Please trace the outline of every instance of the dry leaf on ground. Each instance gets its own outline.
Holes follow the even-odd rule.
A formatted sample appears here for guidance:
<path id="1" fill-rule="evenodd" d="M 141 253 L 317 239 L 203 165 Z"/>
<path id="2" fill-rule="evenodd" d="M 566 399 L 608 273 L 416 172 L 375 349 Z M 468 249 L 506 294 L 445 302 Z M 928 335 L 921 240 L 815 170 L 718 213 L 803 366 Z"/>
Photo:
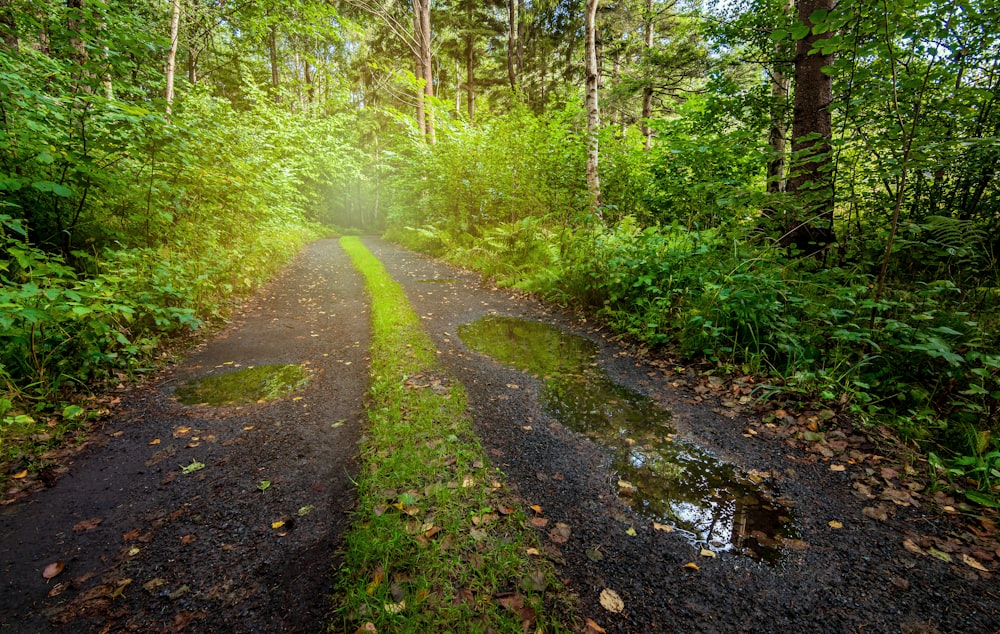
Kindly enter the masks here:
<path id="1" fill-rule="evenodd" d="M 613 613 L 621 613 L 624 609 L 624 604 L 622 598 L 613 590 L 609 589 L 605 589 L 601 591 L 599 599 L 602 606 L 607 610 Z"/>

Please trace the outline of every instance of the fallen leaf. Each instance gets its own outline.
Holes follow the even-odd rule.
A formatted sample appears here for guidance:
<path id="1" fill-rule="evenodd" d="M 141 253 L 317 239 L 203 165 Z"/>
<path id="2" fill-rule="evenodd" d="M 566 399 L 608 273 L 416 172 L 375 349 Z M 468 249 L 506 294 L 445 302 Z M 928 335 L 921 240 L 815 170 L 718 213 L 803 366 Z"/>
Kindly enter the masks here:
<path id="1" fill-rule="evenodd" d="M 298 516 L 303 517 L 309 514 L 315 509 L 315 505 L 306 505 L 299 508 L 297 512 Z"/>
<path id="2" fill-rule="evenodd" d="M 846 470 L 846 466 L 841 464 L 831 464 L 830 467 L 830 471 L 838 472 L 842 472 Z"/>
<path id="3" fill-rule="evenodd" d="M 157 438 L 149 442 L 149 445 L 157 445 L 161 443 L 161 439 Z"/>
<path id="4" fill-rule="evenodd" d="M 123 535 L 123 541 L 129 541 L 136 538 L 140 536 L 140 529 L 135 529 L 124 534 Z"/>
<path id="5" fill-rule="evenodd" d="M 95 528 L 102 523 L 102 518 L 92 518 L 90 519 L 79 522 L 73 526 L 73 532 L 83 532 Z"/>
<path id="6" fill-rule="evenodd" d="M 684 568 L 692 569 L 693 570 L 700 570 L 700 567 L 696 564 L 692 562 L 691 562 L 684 564 Z"/>
<path id="7" fill-rule="evenodd" d="M 702 557 L 714 558 L 717 556 L 715 552 L 711 550 L 703 548 L 699 550 Z"/>
<path id="8" fill-rule="evenodd" d="M 540 555 L 538 549 L 532 547 L 528 547 L 525 551 L 527 555 L 536 556 Z"/>
<path id="9" fill-rule="evenodd" d="M 133 557 L 140 553 L 141 549 L 137 547 L 131 547 L 128 552 L 128 556 Z"/>
<path id="10" fill-rule="evenodd" d="M 671 526 L 659 523 L 654 521 L 653 526 L 654 530 L 657 530 L 665 532 L 673 532 L 674 528 Z"/>
<path id="11" fill-rule="evenodd" d="M 600 604 L 607 610 L 616 614 L 621 613 L 624 609 L 624 603 L 620 596 L 613 590 L 605 588 L 601 592 L 599 598 Z"/>
<path id="12" fill-rule="evenodd" d="M 520 584 L 521 589 L 527 592 L 537 592 L 541 593 L 545 591 L 548 583 L 545 577 L 544 571 L 533 571 L 522 577 Z"/>
<path id="13" fill-rule="evenodd" d="M 525 431 L 530 431 L 532 430 L 532 426 L 528 425 L 524 426 L 522 426 L 522 429 Z"/>
<path id="14" fill-rule="evenodd" d="M 931 546 L 928 550 L 928 554 L 944 562 L 949 563 L 952 561 L 951 555 Z"/>
<path id="15" fill-rule="evenodd" d="M 605 634 L 606 630 L 596 623 L 596 622 L 589 618 L 585 619 L 585 624 L 583 634 Z"/>
<path id="16" fill-rule="evenodd" d="M 377 634 L 377 629 L 373 622 L 367 622 L 356 630 L 355 630 L 354 634 Z"/>
<path id="17" fill-rule="evenodd" d="M 843 524 L 840 522 L 835 520 L 831 520 L 827 525 L 834 529 L 839 529 L 843 528 Z"/>
<path id="18" fill-rule="evenodd" d="M 183 584 L 183 585 L 167 595 L 170 600 L 176 600 L 180 598 L 189 592 L 190 588 L 187 584 Z"/>
<path id="19" fill-rule="evenodd" d="M 468 488 L 474 486 L 476 480 L 472 476 L 466 475 L 462 482 L 462 488 Z"/>
<path id="20" fill-rule="evenodd" d="M 968 555 L 963 553 L 961 556 L 961 560 L 967 565 L 973 568 L 982 572 L 988 572 L 987 568 L 986 568 L 978 561 L 972 557 Z"/>
<path id="21" fill-rule="evenodd" d="M 70 582 L 61 582 L 54 585 L 48 594 L 48 597 L 55 597 L 63 592 L 70 586 Z"/>
<path id="22" fill-rule="evenodd" d="M 864 507 L 861 512 L 866 516 L 872 519 L 883 522 L 887 521 L 888 517 L 886 509 L 881 504 L 877 507 Z"/>
<path id="23" fill-rule="evenodd" d="M 630 536 L 635 536 L 638 534 L 637 533 L 634 527 L 630 526 L 626 531 L 626 534 Z"/>
<path id="24" fill-rule="evenodd" d="M 181 539 L 181 543 L 185 545 L 195 542 L 199 538 L 192 534 L 186 534 Z"/>
<path id="25" fill-rule="evenodd" d="M 191 463 L 188 466 L 180 465 L 183 474 L 188 474 L 205 468 L 205 464 L 193 459 Z"/>
<path id="26" fill-rule="evenodd" d="M 571 533 L 571 529 L 569 525 L 561 522 L 557 522 L 554 528 L 549 531 L 550 540 L 556 543 L 564 543 L 568 541 Z"/>
<path id="27" fill-rule="evenodd" d="M 28 474 L 28 470 L 24 470 L 22 471 L 17 473 L 12 476 L 13 479 L 21 479 L 25 478 Z"/>
<path id="28" fill-rule="evenodd" d="M 48 564 L 43 571 L 42 576 L 46 579 L 51 579 L 59 575 L 63 570 L 65 565 L 63 561 L 60 561 Z"/>
<path id="29" fill-rule="evenodd" d="M 165 579 L 159 578 L 155 578 L 142 585 L 144 590 L 151 593 L 160 587 L 161 587 L 167 583 Z"/>
<path id="30" fill-rule="evenodd" d="M 529 508 L 538 514 L 542 514 L 543 510 L 541 506 L 539 505 L 531 505 Z"/>
<path id="31" fill-rule="evenodd" d="M 272 521 L 271 528 L 276 530 L 284 526 L 286 521 L 282 520 L 278 520 L 273 522 Z"/>
<path id="32" fill-rule="evenodd" d="M 532 525 L 536 528 L 543 528 L 547 525 L 549 520 L 547 518 L 537 517 L 533 517 L 530 521 Z"/>

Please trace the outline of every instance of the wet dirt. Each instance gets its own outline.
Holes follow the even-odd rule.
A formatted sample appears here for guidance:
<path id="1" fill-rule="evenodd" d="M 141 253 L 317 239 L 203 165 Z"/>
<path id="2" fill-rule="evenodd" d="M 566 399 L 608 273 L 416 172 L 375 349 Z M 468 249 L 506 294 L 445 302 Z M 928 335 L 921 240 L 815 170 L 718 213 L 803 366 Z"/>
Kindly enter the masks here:
<path id="1" fill-rule="evenodd" d="M 478 277 L 374 239 L 364 241 L 403 286 L 449 371 L 467 387 L 475 429 L 491 458 L 526 505 L 538 505 L 551 523 L 564 523 L 570 532 L 565 543 L 546 543 L 545 551 L 578 601 L 580 614 L 615 632 L 1000 632 L 1000 599 L 994 574 L 963 565 L 959 551 L 979 543 L 955 517 L 933 512 L 925 496 L 900 505 L 868 498 L 875 477 L 891 478 L 870 452 L 840 471 L 831 471 L 831 457 L 809 451 L 764 426 L 759 417 L 698 390 L 694 375 L 650 355 L 638 356 L 582 317 L 480 283 Z M 241 312 L 229 327 L 180 364 L 141 387 L 121 392 L 121 401 L 94 440 L 54 486 L 0 509 L 0 632 L 315 632 L 322 631 L 337 563 L 336 548 L 353 500 L 349 480 L 362 427 L 369 317 L 361 282 L 335 241 L 315 243 Z M 614 449 L 561 422 L 545 405 L 545 380 L 470 349 L 458 336 L 459 328 L 491 313 L 549 324 L 587 340 L 597 350 L 592 362 L 609 381 L 668 413 L 674 442 L 700 447 L 739 474 L 759 474 L 794 514 L 796 537 L 778 545 L 783 556 L 774 565 L 731 551 L 708 557 L 678 531 L 661 531 L 621 493 Z M 307 387 L 271 402 L 215 407 L 184 406 L 174 400 L 176 388 L 190 380 L 267 364 L 305 366 L 313 377 Z M 604 589 L 613 589 L 625 602 L 620 615 L 602 609 L 598 598 Z M 842 424 L 819 430 L 831 438 L 854 433 Z M 48 581 L 41 574 L 53 562 L 64 562 L 63 572 Z M 980 557 L 990 571 L 998 566 L 983 553 Z"/>
<path id="2" fill-rule="evenodd" d="M 782 556 L 781 540 L 796 537 L 790 511 L 776 502 L 777 491 L 761 486 L 763 478 L 757 473 L 744 473 L 732 464 L 723 462 L 693 442 L 678 439 L 667 410 L 659 407 L 650 398 L 611 381 L 594 361 L 598 347 L 585 338 L 563 332 L 551 324 L 492 314 L 457 328 L 460 339 L 468 348 L 531 374 L 540 384 L 539 397 L 543 411 L 563 425 L 581 433 L 611 453 L 609 469 L 618 475 L 617 491 L 639 517 L 659 524 L 658 531 L 679 531 L 698 546 L 716 553 L 733 550 L 775 564 Z"/>
<path id="3" fill-rule="evenodd" d="M 698 392 L 690 375 L 651 355 L 639 357 L 585 318 L 505 291 L 483 287 L 478 277 L 372 238 L 364 242 L 404 287 L 446 366 L 468 389 L 475 428 L 493 462 L 503 470 L 525 504 L 539 505 L 550 522 L 565 522 L 572 530 L 566 544 L 546 544 L 559 573 L 579 599 L 579 612 L 610 632 L 1000 632 L 1000 599 L 994 574 L 975 571 L 955 557 L 948 562 L 914 553 L 903 542 L 918 533 L 950 536 L 957 543 L 971 538 L 962 521 L 933 511 L 926 501 L 903 506 L 890 503 L 886 514 L 864 511 L 878 502 L 861 499 L 854 485 L 878 471 L 878 455 L 833 472 L 829 457 L 796 448 L 761 424 L 760 417 Z M 596 364 L 611 381 L 651 399 L 668 411 L 679 440 L 692 442 L 745 473 L 766 473 L 795 515 L 797 537 L 783 548 L 783 557 L 775 566 L 729 551 L 705 558 L 697 545 L 677 533 L 658 530 L 620 495 L 613 451 L 561 422 L 543 407 L 544 380 L 469 349 L 458 335 L 461 327 L 487 315 L 500 315 L 547 323 L 588 340 L 597 348 Z M 599 595 L 604 588 L 615 590 L 624 600 L 624 612 L 614 615 L 600 606 Z M 829 425 L 824 434 L 852 435 L 852 430 Z M 427 279 L 459 280 L 449 284 L 426 284 Z"/>
<path id="4" fill-rule="evenodd" d="M 362 281 L 334 239 L 311 244 L 285 271 L 244 306 L 227 328 L 197 349 L 186 360 L 139 387 L 122 391 L 118 406 L 95 435 L 93 445 L 76 456 L 68 472 L 50 488 L 0 509 L 0 632 L 323 632 L 338 561 L 335 552 L 354 500 L 350 479 L 363 421 L 363 396 L 367 388 L 368 311 Z M 185 406 L 175 400 L 175 390 L 189 381 L 230 375 L 267 365 L 307 368 L 310 381 L 298 391 L 287 391 L 287 380 L 271 386 L 278 400 L 222 407 Z M 64 562 L 63 572 L 48 581 L 42 571 L 53 562 Z"/>

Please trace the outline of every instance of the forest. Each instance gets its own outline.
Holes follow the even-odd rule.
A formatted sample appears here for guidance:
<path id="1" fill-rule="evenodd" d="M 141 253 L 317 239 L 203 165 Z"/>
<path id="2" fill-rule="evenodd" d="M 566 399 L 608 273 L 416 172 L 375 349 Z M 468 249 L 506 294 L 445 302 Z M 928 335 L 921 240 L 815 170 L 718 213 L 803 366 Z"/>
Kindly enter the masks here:
<path id="1" fill-rule="evenodd" d="M 754 397 L 786 407 L 842 411 L 859 427 L 884 429 L 912 452 L 913 466 L 977 504 L 1000 507 L 1000 35 L 996 0 L 434 0 L 0 0 L 0 463 L 27 446 L 66 443 L 100 411 L 92 394 L 149 372 L 193 332 L 216 323 L 292 258 L 306 242 L 325 235 L 373 233 L 484 274 L 495 282 L 589 312 L 629 341 L 709 373 L 756 376 Z"/>

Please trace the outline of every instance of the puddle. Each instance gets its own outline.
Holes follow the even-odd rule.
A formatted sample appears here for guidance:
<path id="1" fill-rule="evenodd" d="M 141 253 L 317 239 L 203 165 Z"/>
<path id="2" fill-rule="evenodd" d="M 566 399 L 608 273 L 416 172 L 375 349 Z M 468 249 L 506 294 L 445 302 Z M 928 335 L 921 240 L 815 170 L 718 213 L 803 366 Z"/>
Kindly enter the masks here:
<path id="1" fill-rule="evenodd" d="M 545 411 L 567 427 L 588 435 L 592 440 L 615 450 L 611 465 L 623 481 L 619 492 L 641 516 L 684 532 L 697 543 L 718 552 L 734 550 L 772 563 L 781 557 L 777 542 L 795 537 L 790 511 L 774 501 L 775 493 L 759 485 L 761 478 L 720 460 L 693 443 L 676 438 L 669 412 L 658 407 L 651 399 L 612 382 L 595 363 L 597 347 L 585 338 L 567 334 L 552 325 L 509 317 L 490 316 L 458 328 L 458 334 L 468 348 L 532 374 L 543 381 L 540 400 Z"/>
<path id="2" fill-rule="evenodd" d="M 247 404 L 273 400 L 305 387 L 309 380 L 309 373 L 303 365 L 289 364 L 291 365 L 266 365 L 205 377 L 187 382 L 175 390 L 175 395 L 181 403 L 188 405 L 205 404 L 215 406 L 223 406 Z"/>

